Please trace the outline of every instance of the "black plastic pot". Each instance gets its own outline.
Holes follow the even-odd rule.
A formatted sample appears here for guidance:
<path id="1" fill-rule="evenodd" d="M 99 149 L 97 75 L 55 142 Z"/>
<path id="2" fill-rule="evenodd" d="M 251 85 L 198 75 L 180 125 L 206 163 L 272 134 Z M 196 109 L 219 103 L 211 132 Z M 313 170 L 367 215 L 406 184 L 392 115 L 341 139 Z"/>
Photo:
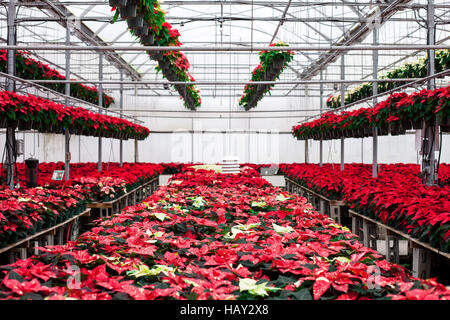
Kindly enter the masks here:
<path id="1" fill-rule="evenodd" d="M 157 61 L 161 61 L 163 58 L 163 53 L 160 51 L 147 51 L 151 58 Z"/>
<path id="2" fill-rule="evenodd" d="M 131 18 L 127 18 L 127 23 L 129 28 L 135 30 L 139 30 L 143 28 L 144 26 L 144 20 L 142 15 L 138 15 L 138 16 Z"/>
<path id="3" fill-rule="evenodd" d="M 416 130 L 424 128 L 423 127 L 423 119 L 417 119 L 419 120 L 412 121 L 412 125 L 413 129 L 417 129 Z"/>
<path id="4" fill-rule="evenodd" d="M 185 98 L 187 95 L 187 93 L 186 86 L 182 85 L 175 85 L 176 88 L 180 95 Z"/>
<path id="5" fill-rule="evenodd" d="M 159 67 L 162 69 L 160 70 L 164 70 L 164 71 L 169 69 L 170 67 L 170 62 L 165 60 L 160 60 L 158 61 Z"/>
<path id="6" fill-rule="evenodd" d="M 143 22 L 143 27 L 139 29 L 134 30 L 134 34 L 137 36 L 142 36 L 140 37 L 148 35 L 149 31 L 149 27 L 147 23 L 144 20 Z"/>
<path id="7" fill-rule="evenodd" d="M 0 128 L 6 128 L 7 126 L 7 118 L 3 116 L 0 118 Z"/>
<path id="8" fill-rule="evenodd" d="M 444 116 L 437 117 L 437 124 L 442 127 L 445 127 L 450 126 L 450 117 L 446 114 L 442 115 Z"/>
<path id="9" fill-rule="evenodd" d="M 112 7 L 117 7 L 121 8 L 125 6 L 126 6 L 127 2 L 127 0 L 109 0 L 109 5 Z"/>
<path id="10" fill-rule="evenodd" d="M 19 120 L 14 120 L 8 119 L 7 122 L 7 126 L 5 127 L 17 128 L 19 124 Z"/>
<path id="11" fill-rule="evenodd" d="M 23 131 L 27 130 L 31 130 L 32 129 L 33 121 L 21 121 L 18 127 L 19 130 Z"/>
<path id="12" fill-rule="evenodd" d="M 153 33 L 149 33 L 146 35 L 141 35 L 141 39 L 144 46 L 152 46 L 154 43 L 154 35 Z"/>
<path id="13" fill-rule="evenodd" d="M 278 71 L 282 69 L 285 63 L 285 59 L 284 58 L 280 59 L 277 58 L 273 59 L 273 70 L 277 70 Z"/>
<path id="14" fill-rule="evenodd" d="M 120 9 L 120 15 L 122 19 L 127 19 L 136 17 L 137 11 L 137 5 L 133 3 L 128 3 L 127 5 Z"/>

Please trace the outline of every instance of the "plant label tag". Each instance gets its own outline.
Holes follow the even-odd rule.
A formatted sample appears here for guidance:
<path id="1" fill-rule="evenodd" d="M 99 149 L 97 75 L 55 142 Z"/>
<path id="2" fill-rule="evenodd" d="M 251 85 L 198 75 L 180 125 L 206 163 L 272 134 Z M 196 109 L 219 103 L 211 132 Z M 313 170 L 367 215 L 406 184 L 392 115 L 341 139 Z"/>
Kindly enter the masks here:
<path id="1" fill-rule="evenodd" d="M 64 174 L 65 172 L 61 170 L 56 170 L 53 172 L 52 179 L 52 180 L 59 181 L 63 180 Z"/>

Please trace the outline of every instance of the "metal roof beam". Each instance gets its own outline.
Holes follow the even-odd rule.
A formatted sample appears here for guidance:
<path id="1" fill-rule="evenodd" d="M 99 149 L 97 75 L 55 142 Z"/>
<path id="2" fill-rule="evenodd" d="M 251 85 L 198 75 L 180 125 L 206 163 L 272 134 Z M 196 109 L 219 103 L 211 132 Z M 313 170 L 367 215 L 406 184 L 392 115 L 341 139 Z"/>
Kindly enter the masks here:
<path id="1" fill-rule="evenodd" d="M 51 1 L 47 0 L 43 0 L 49 6 L 45 7 L 38 7 L 45 11 L 55 18 L 57 18 L 56 22 L 66 28 L 68 27 L 67 18 L 73 16 L 66 6 L 54 0 Z M 96 46 L 107 46 L 108 44 L 100 38 L 85 24 L 81 20 L 76 25 L 72 26 L 75 32 L 79 38 L 89 44 Z M 111 64 L 115 65 L 118 70 L 122 70 L 133 79 L 138 80 L 143 77 L 138 72 L 115 52 L 112 50 L 105 52 L 105 57 Z M 32 3 L 37 4 L 39 1 L 28 0 L 20 3 Z"/>

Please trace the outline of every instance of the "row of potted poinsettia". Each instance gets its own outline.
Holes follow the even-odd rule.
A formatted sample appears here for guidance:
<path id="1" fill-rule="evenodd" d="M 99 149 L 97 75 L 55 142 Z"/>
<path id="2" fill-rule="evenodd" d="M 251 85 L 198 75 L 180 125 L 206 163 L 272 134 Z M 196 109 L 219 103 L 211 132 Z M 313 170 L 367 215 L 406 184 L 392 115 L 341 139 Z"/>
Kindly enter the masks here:
<path id="1" fill-rule="evenodd" d="M 87 201 L 85 193 L 78 187 L 57 189 L 37 188 L 19 189 L 11 190 L 2 186 L 0 189 L 0 248 L 4 247 L 9 244 L 14 243 L 29 236 L 60 223 L 85 210 Z"/>
<path id="2" fill-rule="evenodd" d="M 74 163 L 70 164 L 70 180 L 52 180 L 53 171 L 58 170 L 64 171 L 64 162 L 49 163 L 39 163 L 39 170 L 38 185 L 47 188 L 58 188 L 71 187 L 75 185 L 82 185 L 83 190 L 86 190 L 89 201 L 99 202 L 110 201 L 136 188 L 162 174 L 164 170 L 163 166 L 158 164 L 144 163 L 123 163 L 122 167 L 117 163 L 102 163 L 103 172 L 98 172 L 98 163 Z M 26 166 L 22 163 L 17 163 L 17 172 L 21 185 L 25 185 L 26 177 Z"/>
<path id="3" fill-rule="evenodd" d="M 51 177 L 54 170 L 64 170 L 64 163 L 41 163 L 39 167 L 39 188 L 23 188 L 12 190 L 1 186 L 0 193 L 0 248 L 64 221 L 85 210 L 87 202 L 102 202 L 114 200 L 129 191 L 158 176 L 164 169 L 158 164 L 137 164 L 125 163 L 122 168 L 116 163 L 104 163 L 104 172 L 98 173 L 97 164 L 91 163 L 71 164 L 71 179 L 67 181 L 52 181 Z M 19 179 L 24 187 L 25 167 L 23 163 L 18 163 L 17 168 Z"/>
<path id="4" fill-rule="evenodd" d="M 298 125 L 293 127 L 293 136 L 300 140 L 307 139 L 337 139 L 343 137 L 348 137 L 359 138 L 372 136 L 372 128 L 377 127 L 379 135 L 395 135 L 404 134 L 406 130 L 423 128 L 424 124 L 434 124 L 436 118 L 437 124 L 441 126 L 441 131 L 446 132 L 450 132 L 450 86 L 432 90 L 424 90 L 410 94 L 404 93 L 395 93 L 389 96 L 389 98 L 379 103 L 374 108 L 363 108 L 352 111 L 343 111 L 338 114 L 330 112 L 325 113 L 318 119 Z"/>
<path id="5" fill-rule="evenodd" d="M 19 130 L 28 130 L 33 129 L 42 132 L 47 132 L 61 134 L 68 130 L 73 134 L 80 135 L 106 137 L 114 138 L 143 140 L 148 137 L 150 131 L 145 127 L 133 123 L 124 119 L 94 113 L 83 108 L 67 106 L 45 99 L 31 95 L 20 95 L 13 92 L 5 91 L 0 91 L 0 128 L 10 127 L 19 128 Z"/>
<path id="6" fill-rule="evenodd" d="M 141 43 L 145 46 L 180 46 L 179 33 L 177 29 L 173 28 L 171 24 L 165 21 L 165 16 L 166 12 L 162 10 L 157 0 L 110 0 L 109 4 L 116 11 L 113 21 L 116 21 L 120 17 L 126 20 L 131 33 L 138 38 Z M 164 77 L 170 81 L 185 82 L 189 83 L 195 81 L 189 71 L 190 67 L 190 63 L 182 52 L 174 51 L 148 51 L 149 56 L 158 62 L 157 71 L 161 71 Z M 184 102 L 185 107 L 189 109 L 194 110 L 201 105 L 200 91 L 195 84 L 189 84 L 185 85 L 172 85 L 179 93 Z"/>
<path id="7" fill-rule="evenodd" d="M 65 77 L 56 70 L 51 68 L 50 66 L 42 62 L 32 58 L 28 52 L 22 51 L 16 51 L 16 76 L 28 80 L 65 80 Z M 70 90 L 71 96 L 78 98 L 96 105 L 98 105 L 98 99 L 99 93 L 97 88 L 93 86 L 88 86 L 77 83 L 72 83 L 70 86 Z M 0 50 L 0 72 L 7 73 L 7 50 Z M 42 85 L 61 93 L 65 93 L 65 83 L 44 83 Z M 103 93 L 103 107 L 108 108 L 114 101 L 113 97 Z"/>
<path id="8" fill-rule="evenodd" d="M 416 62 L 409 62 L 398 68 L 388 72 L 380 79 L 422 78 L 426 77 L 428 74 L 428 58 L 426 57 Z M 368 97 L 372 96 L 372 89 L 373 91 L 372 83 L 365 83 L 346 93 L 345 98 L 345 104 L 352 103 Z M 441 72 L 450 68 L 450 50 L 447 49 L 443 50 L 437 50 L 435 54 L 435 72 Z M 404 82 L 378 82 L 378 93 L 382 93 L 388 91 L 404 84 Z M 341 106 L 341 97 L 339 94 L 334 96 L 330 96 L 327 101 L 327 106 L 330 108 L 337 108 Z"/>
<path id="9" fill-rule="evenodd" d="M 293 51 L 262 51 L 259 53 L 260 59 L 260 64 L 252 71 L 252 81 L 273 81 L 279 78 L 282 72 L 293 59 L 294 53 Z M 244 92 L 240 99 L 239 104 L 247 110 L 256 107 L 258 101 L 262 99 L 265 94 L 270 92 L 273 85 L 269 85 L 259 84 L 260 85 L 247 84 L 244 88 Z M 272 47 L 290 46 L 282 41 L 269 45 Z"/>
<path id="10" fill-rule="evenodd" d="M 223 300 L 246 299 L 352 300 L 357 299 L 449 299 L 450 291 L 433 279 L 423 280 L 413 278 L 403 267 L 389 263 L 376 252 L 361 245 L 353 234 L 324 215 L 317 213 L 305 199 L 270 186 L 252 170 L 236 175 L 223 175 L 205 171 L 189 171 L 173 176 L 171 185 L 161 188 L 142 203 L 125 209 L 115 217 L 103 219 L 98 226 L 66 245 L 42 248 L 43 254 L 0 268 L 0 299 L 48 299 L 52 300 L 75 299 L 98 300 L 125 299 L 145 300 L 156 299 L 208 299 Z"/>
<path id="11" fill-rule="evenodd" d="M 450 185 L 445 185 L 438 187 L 426 186 L 421 183 L 419 178 L 420 166 L 413 164 L 405 164 L 381 165 L 380 173 L 376 179 L 372 179 L 372 170 L 370 165 L 358 164 L 347 164 L 344 171 L 340 171 L 339 165 L 325 164 L 321 167 L 317 164 L 284 164 L 279 167 L 285 175 L 316 192 L 334 200 L 344 200 L 352 208 L 358 212 L 404 232 L 445 252 L 450 252 Z M 449 165 L 441 164 L 441 167 L 448 169 Z"/>

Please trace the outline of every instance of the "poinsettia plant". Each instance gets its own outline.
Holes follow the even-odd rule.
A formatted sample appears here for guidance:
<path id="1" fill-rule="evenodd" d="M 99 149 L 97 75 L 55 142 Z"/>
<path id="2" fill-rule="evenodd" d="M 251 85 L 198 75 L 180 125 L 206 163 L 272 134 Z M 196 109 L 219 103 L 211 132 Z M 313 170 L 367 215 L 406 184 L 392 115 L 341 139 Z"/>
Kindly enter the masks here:
<path id="1" fill-rule="evenodd" d="M 51 68 L 49 65 L 42 62 L 31 57 L 31 53 L 23 51 L 16 51 L 16 76 L 29 80 L 65 80 L 65 76 L 56 70 Z M 96 105 L 98 105 L 98 95 L 99 97 L 98 89 L 94 86 L 89 86 L 77 83 L 70 83 L 70 92 L 71 96 L 78 98 Z M 7 50 L 0 50 L 0 72 L 7 73 Z M 61 93 L 65 93 L 65 84 L 61 83 L 43 83 L 42 85 Z M 114 103 L 114 98 L 104 93 L 103 94 L 103 107 L 109 108 L 112 103 Z"/>
<path id="2" fill-rule="evenodd" d="M 338 113 L 329 112 L 322 114 L 319 118 L 293 127 L 292 135 L 298 139 L 336 139 L 342 137 L 351 137 L 358 138 L 371 136 L 373 126 L 379 129 L 378 135 L 384 135 L 391 134 L 393 135 L 404 134 L 407 129 L 419 129 L 423 127 L 425 123 L 433 125 L 435 117 L 443 132 L 450 130 L 450 86 L 431 90 L 423 90 L 409 94 L 405 93 L 395 93 L 391 95 L 385 100 L 379 103 L 374 108 L 363 108 L 351 111 L 345 111 Z"/>
<path id="3" fill-rule="evenodd" d="M 52 101 L 31 95 L 20 95 L 13 92 L 5 91 L 0 91 L 0 127 L 19 127 L 19 129 L 33 129 L 43 132 L 63 133 L 67 130 L 78 135 L 84 135 L 101 136 L 126 139 L 130 138 L 140 140 L 147 138 L 150 133 L 149 129 L 124 119 L 94 113 L 83 108 L 66 106 Z"/>
<path id="4" fill-rule="evenodd" d="M 54 170 L 64 170 L 64 162 L 56 163 L 40 163 L 39 168 L 39 188 L 23 188 L 11 190 L 4 186 L 0 187 L 0 248 L 61 222 L 85 210 L 87 202 L 105 202 L 116 199 L 125 193 L 153 179 L 163 172 L 163 167 L 157 164 L 137 163 L 124 163 L 121 168 L 118 163 L 103 163 L 103 172 L 98 172 L 98 163 L 78 163 L 71 164 L 71 179 L 60 181 L 52 180 Z M 21 187 L 26 185 L 26 166 L 22 163 L 18 163 L 16 167 Z"/>
<path id="5" fill-rule="evenodd" d="M 428 57 L 419 59 L 417 62 L 409 62 L 398 68 L 388 72 L 380 79 L 419 78 L 423 78 L 427 76 Z M 354 89 L 346 93 L 345 98 L 345 104 L 352 103 L 368 97 L 372 96 L 372 89 L 373 91 L 372 83 L 364 83 Z M 441 72 L 450 68 L 450 50 L 446 49 L 442 50 L 436 50 L 435 55 L 435 72 Z M 378 82 L 378 93 L 382 93 L 388 91 L 404 84 L 404 82 Z M 341 98 L 340 94 L 329 97 L 326 103 L 329 108 L 337 108 L 341 106 Z"/>
<path id="6" fill-rule="evenodd" d="M 293 51 L 278 51 L 262 51 L 259 53 L 260 63 L 252 72 L 252 81 L 273 81 L 279 78 L 283 71 L 293 59 L 294 53 Z M 247 84 L 244 88 L 244 92 L 239 101 L 239 105 L 243 106 L 247 110 L 256 107 L 256 103 L 267 93 L 272 89 L 273 85 L 259 85 Z M 277 47 L 290 46 L 282 41 L 269 45 L 272 47 Z"/>
<path id="7" fill-rule="evenodd" d="M 138 28 L 129 28 L 131 33 L 138 38 L 141 43 L 146 46 L 181 46 L 182 44 L 179 39 L 180 35 L 179 31 L 172 26 L 169 22 L 165 21 L 166 12 L 160 8 L 159 1 L 153 0 L 128 0 L 127 5 L 136 5 L 136 12 L 135 17 L 124 17 L 128 20 L 142 18 L 143 22 L 142 26 Z M 201 102 L 200 91 L 195 84 L 188 84 L 195 81 L 194 77 L 189 73 L 190 65 L 188 60 L 182 52 L 176 51 L 164 51 L 160 52 L 148 51 L 149 56 L 160 63 L 156 68 L 157 72 L 162 71 L 163 77 L 171 81 L 187 82 L 185 86 L 173 86 L 180 94 L 180 98 L 184 100 L 184 104 L 186 108 L 193 110 L 201 106 Z M 121 11 L 126 11 L 127 7 L 113 7 L 114 15 L 113 21 L 115 21 L 122 15 Z M 161 68 L 161 64 L 168 67 Z"/>
<path id="8" fill-rule="evenodd" d="M 347 164 L 344 171 L 339 170 L 339 164 L 325 164 L 321 167 L 317 164 L 282 164 L 279 169 L 287 176 L 308 188 L 333 200 L 344 200 L 352 208 L 358 212 L 380 221 L 399 230 L 430 244 L 443 251 L 450 252 L 450 186 L 445 184 L 448 179 L 449 165 L 441 164 L 439 169 L 442 174 L 441 180 L 444 182 L 441 187 L 424 186 L 419 179 L 420 165 L 410 164 L 381 164 L 379 176 L 372 180 L 372 169 L 370 165 L 358 164 Z"/>

